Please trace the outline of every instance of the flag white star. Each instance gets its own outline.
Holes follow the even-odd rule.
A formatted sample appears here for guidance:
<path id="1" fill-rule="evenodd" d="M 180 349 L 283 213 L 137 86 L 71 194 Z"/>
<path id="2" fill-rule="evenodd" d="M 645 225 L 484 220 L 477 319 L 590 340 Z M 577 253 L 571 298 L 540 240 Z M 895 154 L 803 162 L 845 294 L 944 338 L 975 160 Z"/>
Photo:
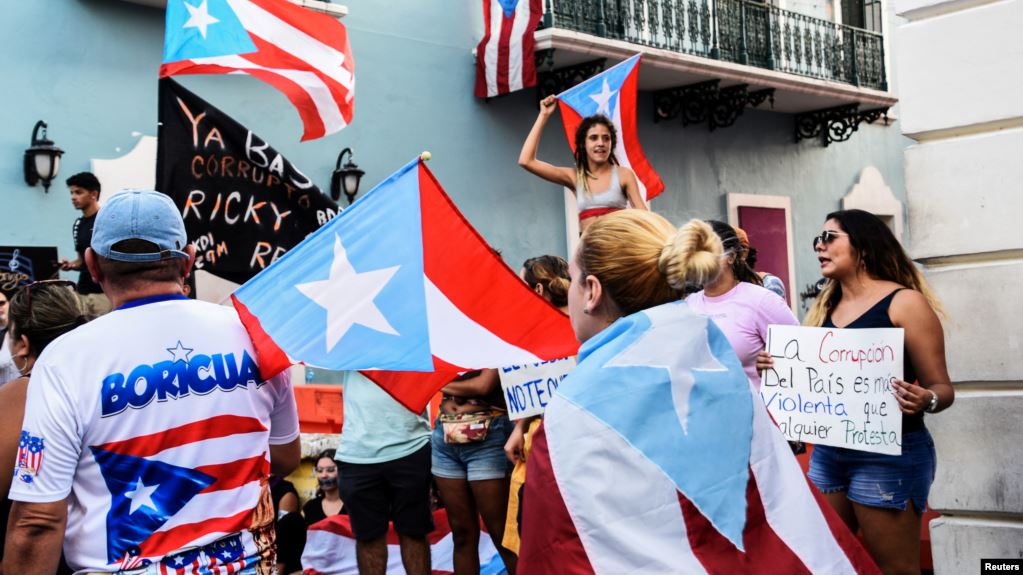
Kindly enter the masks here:
<path id="1" fill-rule="evenodd" d="M 184 558 L 180 556 L 176 556 L 173 560 L 175 566 L 180 566 L 184 564 Z"/>
<path id="2" fill-rule="evenodd" d="M 165 348 L 168 352 L 172 354 L 173 362 L 183 361 L 187 364 L 189 360 L 189 356 L 194 348 L 185 348 L 182 344 L 179 339 L 175 348 Z"/>
<path id="3" fill-rule="evenodd" d="M 717 360 L 709 346 L 706 329 L 693 329 L 695 325 L 706 324 L 706 320 L 692 321 L 686 324 L 689 329 L 679 330 L 676 323 L 671 323 L 672 315 L 679 313 L 668 306 L 661 306 L 644 311 L 651 320 L 651 327 L 629 346 L 608 362 L 605 366 L 639 366 L 662 367 L 668 371 L 676 411 L 684 433 L 688 434 L 689 398 L 695 382 L 694 371 L 727 371 L 726 367 Z M 673 346 L 664 346 L 658 342 L 671 341 Z"/>
<path id="4" fill-rule="evenodd" d="M 384 288 L 401 266 L 358 273 L 349 261 L 339 235 L 335 234 L 334 255 L 328 279 L 296 285 L 296 289 L 319 305 L 327 310 L 326 341 L 327 351 L 331 351 L 353 325 L 358 324 L 374 330 L 393 335 L 400 335 L 390 324 L 373 301 Z"/>
<path id="5" fill-rule="evenodd" d="M 601 92 L 598 94 L 588 96 L 598 104 L 597 114 L 603 114 L 611 118 L 610 101 L 616 92 L 611 90 L 610 89 L 606 77 L 603 81 Z"/>
<path id="6" fill-rule="evenodd" d="M 159 487 L 159 484 L 151 486 L 145 486 L 140 477 L 137 481 L 135 488 L 124 493 L 125 497 L 131 500 L 129 515 L 132 514 L 144 505 L 149 507 L 155 511 L 159 511 L 158 506 L 152 501 L 152 496 Z"/>
<path id="7" fill-rule="evenodd" d="M 202 0 L 200 5 L 194 6 L 185 1 L 184 4 L 189 13 L 189 18 L 183 26 L 183 28 L 197 28 L 204 39 L 206 39 L 209 25 L 219 23 L 218 19 L 209 14 L 207 0 Z"/>

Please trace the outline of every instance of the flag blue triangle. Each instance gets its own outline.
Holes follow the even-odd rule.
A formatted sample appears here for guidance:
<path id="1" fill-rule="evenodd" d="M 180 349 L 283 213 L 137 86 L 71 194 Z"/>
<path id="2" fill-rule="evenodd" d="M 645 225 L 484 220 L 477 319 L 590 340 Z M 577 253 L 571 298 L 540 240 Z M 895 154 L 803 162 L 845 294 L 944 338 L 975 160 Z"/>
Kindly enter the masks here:
<path id="1" fill-rule="evenodd" d="M 196 495 L 215 481 L 213 477 L 195 470 L 166 463 L 91 447 L 92 452 L 111 496 L 111 507 L 107 515 L 107 544 L 108 560 L 112 563 L 118 561 L 127 554 L 137 554 L 138 547 L 171 517 L 178 512 Z"/>
<path id="2" fill-rule="evenodd" d="M 226 0 L 168 0 L 165 24 L 164 63 L 201 58 L 251 53 L 258 50 L 245 28 Z"/>

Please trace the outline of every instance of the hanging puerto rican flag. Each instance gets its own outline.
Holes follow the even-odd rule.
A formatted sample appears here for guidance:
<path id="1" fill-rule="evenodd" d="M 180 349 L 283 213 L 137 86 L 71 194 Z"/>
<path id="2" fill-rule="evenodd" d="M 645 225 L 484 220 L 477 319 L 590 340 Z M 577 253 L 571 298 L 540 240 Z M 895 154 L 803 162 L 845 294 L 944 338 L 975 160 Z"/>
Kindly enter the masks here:
<path id="1" fill-rule="evenodd" d="M 354 64 L 345 27 L 334 18 L 295 5 L 285 0 L 168 0 L 163 64 L 160 69 L 160 77 L 184 74 L 247 74 L 265 81 L 284 93 L 298 111 L 304 126 L 303 142 L 339 131 L 352 121 L 354 98 Z"/>
<path id="2" fill-rule="evenodd" d="M 451 372 L 529 363 L 573 355 L 578 346 L 567 317 L 526 286 L 466 221 L 419 158 L 398 171 L 237 290 L 231 298 L 256 347 L 261 374 L 275 374 L 296 362 L 333 370 L 394 370 L 416 372 Z"/>
<path id="3" fill-rule="evenodd" d="M 720 329 L 681 302 L 672 302 L 622 318 L 581 346 L 578 366 L 561 384 L 546 409 L 544 422 L 534 435 L 523 496 L 522 535 L 518 569 L 532 575 L 607 575 L 623 573 L 762 574 L 881 574 L 876 565 L 819 492 L 812 488 Z"/>
<path id="4" fill-rule="evenodd" d="M 309 526 L 305 547 L 301 558 L 305 575 L 359 575 L 356 559 L 356 542 L 351 528 L 349 515 L 335 515 Z M 432 575 L 452 575 L 454 571 L 453 560 L 454 549 L 453 538 L 445 510 L 434 511 L 433 518 L 435 529 L 428 536 L 430 547 Z M 481 521 L 481 534 L 478 545 L 480 575 L 500 575 L 506 573 L 502 560 L 485 527 Z M 402 575 L 406 573 L 402 563 L 398 534 L 391 524 L 386 536 L 388 547 L 386 575 Z"/>
<path id="5" fill-rule="evenodd" d="M 542 0 L 483 0 L 483 17 L 485 24 L 485 35 L 476 48 L 477 70 L 475 92 L 475 97 L 490 98 L 537 85 L 534 55 L 534 34 L 542 16 Z"/>
<path id="6" fill-rule="evenodd" d="M 649 201 L 664 191 L 664 183 L 650 164 L 642 150 L 638 137 L 636 113 L 637 83 L 641 54 L 636 55 L 558 95 L 559 107 L 570 149 L 575 152 L 575 132 L 584 117 L 602 113 L 612 120 L 618 132 L 617 146 L 613 152 L 621 165 L 631 168 L 636 175 L 643 198 Z"/>

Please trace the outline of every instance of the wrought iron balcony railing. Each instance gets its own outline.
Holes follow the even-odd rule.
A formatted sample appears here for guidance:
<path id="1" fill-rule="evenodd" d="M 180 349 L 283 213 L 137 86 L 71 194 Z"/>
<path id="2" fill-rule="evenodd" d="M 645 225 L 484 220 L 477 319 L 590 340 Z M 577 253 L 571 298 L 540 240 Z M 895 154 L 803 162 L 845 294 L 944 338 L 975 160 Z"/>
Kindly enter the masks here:
<path id="1" fill-rule="evenodd" d="M 749 0 L 545 0 L 543 27 L 561 28 L 663 49 L 880 90 L 887 90 L 882 34 L 835 23 Z"/>

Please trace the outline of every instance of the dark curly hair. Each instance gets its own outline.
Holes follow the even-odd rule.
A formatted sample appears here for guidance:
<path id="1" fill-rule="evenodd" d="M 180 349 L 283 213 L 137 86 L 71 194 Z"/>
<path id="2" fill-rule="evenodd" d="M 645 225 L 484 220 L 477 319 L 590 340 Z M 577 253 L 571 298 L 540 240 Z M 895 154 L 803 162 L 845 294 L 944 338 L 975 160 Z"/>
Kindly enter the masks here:
<path id="1" fill-rule="evenodd" d="M 587 156 L 585 143 L 588 132 L 594 125 L 602 125 L 610 131 L 611 142 L 609 158 L 609 163 L 613 165 L 620 165 L 614 153 L 618 139 L 617 131 L 611 119 L 601 113 L 583 118 L 575 133 L 575 149 L 574 154 L 577 177 L 577 181 L 581 181 L 585 190 L 589 191 L 588 184 L 586 178 L 591 175 Z"/>

